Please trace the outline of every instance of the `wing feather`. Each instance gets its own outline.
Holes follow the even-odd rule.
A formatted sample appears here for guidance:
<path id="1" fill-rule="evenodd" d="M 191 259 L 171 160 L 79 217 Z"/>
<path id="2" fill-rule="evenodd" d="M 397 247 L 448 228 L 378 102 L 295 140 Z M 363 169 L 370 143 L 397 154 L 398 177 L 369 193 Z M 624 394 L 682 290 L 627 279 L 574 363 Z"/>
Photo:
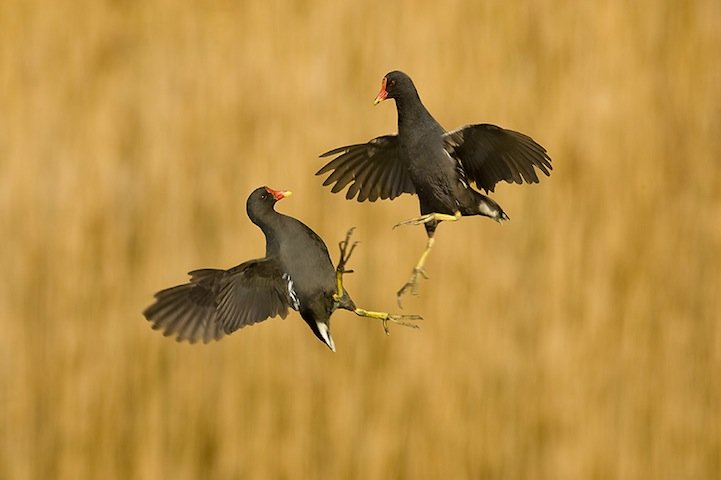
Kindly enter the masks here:
<path id="1" fill-rule="evenodd" d="M 165 289 L 157 293 L 155 302 L 144 311 L 144 315 L 155 329 L 161 330 L 165 336 L 175 336 L 178 341 L 187 341 L 193 343 L 201 339 L 206 343 L 212 340 L 217 340 L 238 329 L 278 315 L 285 318 L 290 304 L 286 285 L 282 278 L 282 269 L 276 260 L 270 258 L 249 261 L 227 270 L 205 269 L 190 272 L 191 279 L 189 283 Z"/>
<path id="2" fill-rule="evenodd" d="M 338 155 L 319 170 L 315 175 L 321 175 L 331 172 L 322 184 L 326 186 L 333 185 L 330 192 L 338 193 L 350 184 L 345 196 L 348 200 L 357 197 L 357 201 L 362 202 L 368 200 L 372 202 L 378 199 L 392 199 L 404 193 L 415 193 L 415 188 L 398 156 L 398 140 L 396 135 L 388 135 L 375 138 L 366 143 L 350 145 L 333 149 L 320 155 L 321 158 Z"/>
<path id="3" fill-rule="evenodd" d="M 474 182 L 478 187 L 487 191 L 493 191 L 497 182 L 504 181 L 511 183 L 539 183 L 536 168 L 548 177 L 552 169 L 551 160 L 547 153 L 546 149 L 525 134 L 489 124 L 476 124 L 465 126 L 444 135 L 447 151 L 461 162 L 468 178 Z"/>

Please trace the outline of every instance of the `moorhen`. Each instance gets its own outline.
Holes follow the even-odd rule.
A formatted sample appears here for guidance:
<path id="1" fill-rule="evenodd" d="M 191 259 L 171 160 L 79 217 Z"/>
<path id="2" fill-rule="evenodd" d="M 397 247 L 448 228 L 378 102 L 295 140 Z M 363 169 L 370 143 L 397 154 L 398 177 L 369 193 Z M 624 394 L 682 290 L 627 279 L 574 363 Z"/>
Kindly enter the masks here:
<path id="1" fill-rule="evenodd" d="M 284 319 L 288 314 L 288 308 L 298 311 L 318 339 L 335 352 L 335 345 L 330 333 L 330 316 L 338 308 L 349 310 L 360 316 L 381 320 L 388 335 L 388 321 L 413 328 L 418 326 L 407 322 L 422 319 L 417 315 L 400 315 L 358 309 L 343 286 L 342 274 L 352 272 L 344 268 L 357 243 L 349 244 L 353 229 L 349 230 L 344 241 L 340 242 L 340 258 L 337 268 L 333 267 L 326 245 L 314 231 L 295 218 L 276 212 L 274 206 L 279 200 L 290 196 L 291 192 L 261 187 L 251 193 L 247 200 L 246 209 L 249 217 L 264 233 L 266 240 L 266 257 L 250 260 L 230 269 L 202 269 L 189 272 L 191 282 L 159 291 L 155 296 L 156 300 L 143 313 L 154 329 L 162 330 L 165 336 L 175 336 L 177 341 L 206 342 L 216 340 L 239 329 L 278 315 Z"/>
<path id="2" fill-rule="evenodd" d="M 436 226 L 442 221 L 456 221 L 462 216 L 483 215 L 499 222 L 510 219 L 495 201 L 471 188 L 471 182 L 487 193 L 501 180 L 511 183 L 538 183 L 535 167 L 549 177 L 552 166 L 546 149 L 524 134 L 489 124 L 468 125 L 447 133 L 424 106 L 410 77 L 402 71 L 392 71 L 384 77 L 374 104 L 392 98 L 396 103 L 399 134 L 381 136 L 364 143 L 339 147 L 322 154 L 321 157 L 336 156 L 319 170 L 316 175 L 332 172 L 323 183 L 324 187 L 333 184 L 331 191 L 336 194 L 350 184 L 345 198 L 373 202 L 378 199 L 392 199 L 404 193 L 418 194 L 421 216 L 401 222 L 397 226 L 424 224 L 428 238 L 427 245 L 408 280 L 397 293 L 398 304 L 407 290 L 416 295 L 420 276 L 427 278 L 423 266 L 433 245 Z"/>

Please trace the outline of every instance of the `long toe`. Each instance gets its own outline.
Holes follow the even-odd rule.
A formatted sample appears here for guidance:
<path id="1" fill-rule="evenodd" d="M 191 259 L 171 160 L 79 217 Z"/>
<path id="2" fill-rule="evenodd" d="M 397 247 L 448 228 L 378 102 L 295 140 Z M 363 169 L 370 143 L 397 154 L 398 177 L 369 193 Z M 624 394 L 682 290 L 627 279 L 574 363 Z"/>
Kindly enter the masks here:
<path id="1" fill-rule="evenodd" d="M 397 301 L 399 308 L 403 309 L 402 302 L 402 298 L 406 293 L 412 286 L 409 282 L 406 282 L 397 292 Z"/>
<path id="2" fill-rule="evenodd" d="M 394 324 L 406 327 L 418 329 L 421 327 L 414 323 L 409 323 L 411 322 L 423 320 L 423 317 L 419 315 L 406 315 L 388 314 L 387 318 L 383 319 L 383 327 L 386 335 L 390 335 L 390 330 L 387 322 L 393 322 Z"/>
<path id="3" fill-rule="evenodd" d="M 423 268 L 415 267 L 409 281 L 411 285 L 411 295 L 419 295 L 419 286 L 421 277 L 427 280 L 429 277 Z"/>
<path id="4" fill-rule="evenodd" d="M 428 276 L 422 268 L 415 268 L 409 279 L 397 292 L 397 302 L 400 308 L 402 308 L 402 298 L 409 290 L 412 295 L 418 295 L 419 291 L 420 276 L 428 280 Z"/>
<path id="5" fill-rule="evenodd" d="M 345 270 L 345 266 L 349 260 L 351 256 L 359 241 L 354 241 L 351 245 L 350 240 L 355 229 L 355 227 L 352 227 L 347 231 L 345 239 L 339 242 L 340 257 L 338 262 L 337 271 L 340 271 L 344 273 L 353 273 L 349 270 Z"/>
<path id="6" fill-rule="evenodd" d="M 412 314 L 408 315 L 390 314 L 388 320 L 399 325 L 408 327 L 413 328 L 420 328 L 420 326 L 415 323 L 410 323 L 408 322 L 422 321 L 423 317 L 420 315 Z"/>
<path id="7" fill-rule="evenodd" d="M 400 222 L 393 226 L 393 230 L 394 229 L 400 226 L 411 225 L 421 225 L 429 222 L 435 219 L 432 214 L 427 214 L 420 217 L 413 218 L 406 220 Z"/>

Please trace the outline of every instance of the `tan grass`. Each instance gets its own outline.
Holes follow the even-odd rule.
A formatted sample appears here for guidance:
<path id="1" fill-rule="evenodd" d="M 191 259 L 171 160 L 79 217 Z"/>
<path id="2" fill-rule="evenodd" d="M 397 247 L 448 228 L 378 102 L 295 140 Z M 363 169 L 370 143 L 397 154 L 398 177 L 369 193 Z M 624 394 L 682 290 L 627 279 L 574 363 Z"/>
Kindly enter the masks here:
<path id="1" fill-rule="evenodd" d="M 721 74 L 721 5 L 718 1 L 558 2 L 370 1 L 366 2 L 277 1 L 180 4 L 166 0 L 116 2 L 7 0 L 0 4 L 0 262 L 0 479 L 397 478 L 679 479 L 721 477 Z M 396 328 L 388 339 L 378 324 L 338 312 L 332 325 L 339 353 L 332 354 L 313 338 L 297 315 L 255 326 L 210 346 L 179 345 L 150 330 L 140 313 L 157 289 L 184 281 L 186 271 L 200 266 L 229 266 L 263 254 L 263 238 L 243 213 L 246 194 L 262 183 L 297 192 L 278 208 L 309 223 L 332 247 L 353 224 L 361 241 L 347 285 L 358 303 L 373 309 L 394 309 L 394 295 L 425 242 L 421 229 L 390 230 L 392 223 L 418 213 L 414 197 L 362 206 L 329 193 L 312 174 L 321 164 L 320 151 L 395 130 L 393 105 L 370 106 L 383 73 L 395 67 L 412 74 L 429 109 L 448 129 L 470 122 L 492 122 L 529 133 L 549 148 L 556 170 L 540 186 L 500 186 L 495 196 L 513 220 L 502 228 L 478 217 L 442 227 L 428 269 L 432 277 L 406 308 L 427 317 L 420 332 Z"/>

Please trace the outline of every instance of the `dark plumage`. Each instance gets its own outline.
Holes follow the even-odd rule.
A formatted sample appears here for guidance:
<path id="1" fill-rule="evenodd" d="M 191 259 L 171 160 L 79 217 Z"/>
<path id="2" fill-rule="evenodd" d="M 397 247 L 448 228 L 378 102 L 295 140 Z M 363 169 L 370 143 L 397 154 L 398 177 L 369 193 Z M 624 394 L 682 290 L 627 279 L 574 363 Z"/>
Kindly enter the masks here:
<path id="1" fill-rule="evenodd" d="M 488 194 L 500 180 L 512 183 L 535 183 L 539 181 L 536 168 L 548 176 L 551 169 L 551 160 L 543 147 L 524 134 L 489 124 L 468 125 L 447 133 L 424 106 L 410 77 L 403 72 L 393 71 L 385 76 L 375 103 L 391 98 L 395 100 L 398 114 L 398 134 L 378 137 L 366 143 L 345 146 L 325 152 L 321 157 L 336 156 L 315 174 L 320 175 L 331 172 L 322 185 L 332 185 L 331 191 L 336 194 L 349 185 L 345 198 L 372 202 L 378 199 L 392 199 L 404 193 L 418 194 L 421 216 L 398 224 L 424 224 L 429 239 L 429 243 L 408 283 L 398 292 L 399 299 L 410 288 L 415 294 L 419 275 L 423 275 L 423 263 L 432 245 L 434 232 L 439 222 L 445 220 L 456 220 L 462 216 L 483 215 L 500 222 L 509 218 L 495 201 L 471 188 L 471 182 Z"/>
<path id="2" fill-rule="evenodd" d="M 246 208 L 249 219 L 263 231 L 266 238 L 266 256 L 260 259 L 250 260 L 228 270 L 206 269 L 191 271 L 189 283 L 160 291 L 155 295 L 156 301 L 143 312 L 154 328 L 162 330 L 165 336 L 175 336 L 177 340 L 190 342 L 218 340 L 236 330 L 275 316 L 287 317 L 289 308 L 297 310 L 316 336 L 334 352 L 335 347 L 329 328 L 330 315 L 338 308 L 347 309 L 357 314 L 382 320 L 387 333 L 387 321 L 405 324 L 402 320 L 416 320 L 418 316 L 400 316 L 358 309 L 342 286 L 342 274 L 346 272 L 345 265 L 352 251 L 347 249 L 350 233 L 341 247 L 341 258 L 337 268 L 333 267 L 326 245 L 316 233 L 297 219 L 276 212 L 274 206 L 277 201 L 290 195 L 290 192 L 278 191 L 261 186 L 248 197 Z"/>

